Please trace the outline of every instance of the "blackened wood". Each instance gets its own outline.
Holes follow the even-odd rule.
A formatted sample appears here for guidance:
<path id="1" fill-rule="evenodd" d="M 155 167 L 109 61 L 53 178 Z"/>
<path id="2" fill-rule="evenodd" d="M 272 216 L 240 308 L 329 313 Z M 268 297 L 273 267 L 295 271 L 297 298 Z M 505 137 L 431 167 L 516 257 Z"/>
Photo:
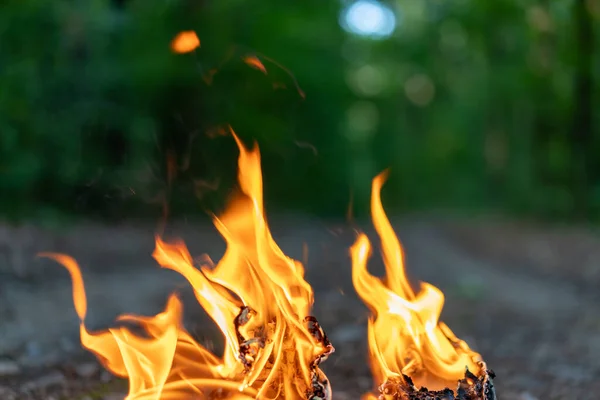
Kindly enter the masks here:
<path id="1" fill-rule="evenodd" d="M 493 380 L 495 373 L 491 370 L 487 369 L 484 363 L 480 363 L 481 371 L 478 377 L 466 368 L 464 378 L 458 381 L 456 392 L 449 388 L 437 391 L 433 391 L 423 387 L 417 389 L 410 377 L 405 375 L 401 377 L 390 379 L 379 387 L 379 400 L 497 400 Z"/>

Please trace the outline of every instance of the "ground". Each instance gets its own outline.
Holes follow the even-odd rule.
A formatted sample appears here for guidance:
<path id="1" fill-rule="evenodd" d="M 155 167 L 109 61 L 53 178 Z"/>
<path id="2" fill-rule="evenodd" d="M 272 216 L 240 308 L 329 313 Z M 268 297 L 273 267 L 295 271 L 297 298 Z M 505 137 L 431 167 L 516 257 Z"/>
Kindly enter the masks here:
<path id="1" fill-rule="evenodd" d="M 442 318 L 456 334 L 480 352 L 497 375 L 496 384 L 499 398 L 505 400 L 533 400 L 537 399 L 592 400 L 600 397 L 600 302 L 600 237 L 586 228 L 552 227 L 490 219 L 443 218 L 428 216 L 412 216 L 392 220 L 405 248 L 408 273 L 414 281 L 423 280 L 438 286 L 447 298 Z M 80 261 L 88 294 L 89 316 L 87 323 L 92 329 L 106 326 L 119 314 L 125 312 L 152 314 L 161 310 L 170 291 L 177 289 L 184 297 L 186 318 L 191 331 L 201 340 L 207 341 L 215 335 L 214 327 L 203 315 L 185 283 L 172 272 L 159 269 L 150 256 L 153 246 L 153 225 L 131 223 L 114 226 L 83 223 L 60 232 L 45 231 L 34 226 L 0 227 L 0 249 L 5 258 L 0 260 L 0 399 L 120 399 L 126 391 L 126 384 L 100 368 L 92 356 L 81 351 L 78 342 L 78 321 L 72 304 L 70 280 L 65 270 L 49 261 L 33 258 L 37 251 L 68 252 Z M 345 222 L 319 220 L 303 216 L 282 216 L 271 218 L 275 239 L 288 255 L 306 261 L 307 279 L 316 290 L 315 313 L 337 350 L 323 366 L 334 387 L 334 399 L 357 399 L 372 387 L 366 355 L 365 330 L 368 313 L 358 300 L 351 285 L 348 249 L 354 237 L 354 230 Z M 207 252 L 217 260 L 225 246 L 208 222 L 171 224 L 169 233 L 185 238 L 194 256 Z M 381 271 L 381 261 L 374 257 L 372 268 L 376 272 Z M 309 253 L 302 249 L 305 242 Z"/>

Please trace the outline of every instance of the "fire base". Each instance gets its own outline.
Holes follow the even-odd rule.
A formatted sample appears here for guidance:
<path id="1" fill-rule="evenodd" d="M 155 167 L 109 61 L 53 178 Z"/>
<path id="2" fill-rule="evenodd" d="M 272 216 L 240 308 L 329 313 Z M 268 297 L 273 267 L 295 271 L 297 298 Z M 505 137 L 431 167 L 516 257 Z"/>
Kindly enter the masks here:
<path id="1" fill-rule="evenodd" d="M 389 380 L 379 387 L 379 400 L 497 400 L 493 380 L 495 377 L 494 371 L 486 369 L 484 365 L 480 376 L 476 376 L 467 369 L 465 373 L 465 378 L 458 381 L 456 392 L 448 388 L 438 391 L 431 391 L 423 387 L 419 389 L 415 387 L 411 378 L 403 374 L 403 379 Z"/>
<path id="2" fill-rule="evenodd" d="M 313 339 L 316 345 L 321 346 L 322 352 L 314 358 L 309 366 L 311 375 L 309 384 L 306 389 L 305 396 L 307 400 L 331 400 L 332 392 L 328 378 L 324 374 L 319 367 L 322 362 L 326 360 L 335 350 L 327 336 L 315 317 L 311 316 L 306 316 L 303 321 L 304 326 Z M 248 323 L 257 313 L 248 306 L 243 306 L 240 311 L 234 322 L 238 338 L 240 344 L 239 351 L 239 359 L 243 365 L 246 373 L 252 369 L 255 360 L 269 338 L 268 328 L 262 327 L 255 332 L 255 336 L 247 338 L 241 333 L 240 328 Z M 272 365 L 267 364 L 265 368 L 265 372 L 269 372 Z"/>

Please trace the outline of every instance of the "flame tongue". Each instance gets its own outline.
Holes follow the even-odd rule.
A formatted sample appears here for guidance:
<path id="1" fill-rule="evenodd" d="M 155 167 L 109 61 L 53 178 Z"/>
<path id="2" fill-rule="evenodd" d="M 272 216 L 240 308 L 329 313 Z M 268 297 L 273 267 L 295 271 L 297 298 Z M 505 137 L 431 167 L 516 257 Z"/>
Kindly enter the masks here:
<path id="1" fill-rule="evenodd" d="M 145 331 L 146 336 L 139 336 L 127 327 L 119 327 L 96 333 L 88 332 L 83 322 L 86 314 L 86 298 L 80 271 L 75 261 L 66 255 L 46 254 L 65 266 L 72 276 L 75 307 L 81 320 L 81 340 L 84 347 L 95 353 L 107 368 L 116 375 L 129 378 L 130 384 L 128 399 L 180 399 L 190 395 L 194 398 L 261 399 L 280 399 L 331 398 L 329 383 L 317 366 L 334 350 L 316 321 L 309 314 L 313 301 L 313 290 L 305 280 L 303 265 L 284 255 L 271 236 L 263 211 L 262 184 L 259 149 L 247 150 L 234 134 L 240 150 L 238 177 L 242 194 L 231 203 L 224 215 L 214 220 L 217 228 L 227 243 L 227 250 L 218 264 L 196 269 L 184 242 L 166 243 L 157 237 L 153 256 L 162 267 L 176 271 L 185 277 L 193 287 L 197 300 L 219 327 L 225 339 L 224 353 L 220 359 L 194 341 L 181 325 L 182 305 L 176 296 L 171 296 L 164 312 L 152 317 L 125 315 L 119 319 L 134 322 Z"/>
<path id="2" fill-rule="evenodd" d="M 370 359 L 374 377 L 379 385 L 391 381 L 404 381 L 403 375 L 410 376 L 418 386 L 423 386 L 436 390 L 448 387 L 456 387 L 458 381 L 464 377 L 466 368 L 477 373 L 480 369 L 480 355 L 470 349 L 465 342 L 457 338 L 447 326 L 439 320 L 445 298 L 440 290 L 430 284 L 422 283 L 418 294 L 413 291 L 404 273 L 404 259 L 401 246 L 381 205 L 380 190 L 386 178 L 386 174 L 381 174 L 373 180 L 371 204 L 372 216 L 376 230 L 381 239 L 382 254 L 386 270 L 386 279 L 382 280 L 369 274 L 367 270 L 367 262 L 371 252 L 371 246 L 368 238 L 364 234 L 360 234 L 351 249 L 353 283 L 358 294 L 373 313 L 373 318 L 369 321 L 368 336 Z"/>

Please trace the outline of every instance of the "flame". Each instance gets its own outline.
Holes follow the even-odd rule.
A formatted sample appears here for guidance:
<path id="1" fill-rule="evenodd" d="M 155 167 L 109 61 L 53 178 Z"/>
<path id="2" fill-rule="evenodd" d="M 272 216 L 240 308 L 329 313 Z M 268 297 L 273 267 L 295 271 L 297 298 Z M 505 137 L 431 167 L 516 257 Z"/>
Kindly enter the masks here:
<path id="1" fill-rule="evenodd" d="M 238 177 L 242 193 L 229 206 L 223 216 L 214 218 L 215 225 L 227 243 L 227 250 L 217 266 L 206 265 L 197 270 L 184 242 L 167 243 L 157 236 L 153 256 L 162 267 L 176 271 L 185 277 L 193 287 L 196 298 L 224 335 L 224 351 L 221 357 L 216 356 L 195 341 L 182 325 L 182 304 L 175 295 L 171 295 L 163 312 L 153 317 L 123 315 L 118 320 L 136 324 L 145 331 L 143 335 L 123 325 L 100 332 L 88 332 L 84 323 L 87 307 L 84 286 L 80 270 L 75 260 L 66 255 L 46 253 L 41 256 L 51 257 L 65 267 L 71 275 L 75 308 L 80 320 L 81 345 L 95 354 L 106 368 L 116 375 L 130 380 L 127 400 L 184 399 L 304 399 L 318 381 L 326 393 L 331 393 L 326 378 L 316 365 L 334 350 L 316 322 L 309 314 L 313 301 L 313 290 L 304 277 L 304 269 L 301 263 L 286 256 L 273 240 L 263 210 L 262 183 L 259 148 L 247 150 L 233 133 L 240 150 Z"/>
<path id="2" fill-rule="evenodd" d="M 480 368 L 478 363 L 481 358 L 479 354 L 469 349 L 468 345 L 453 334 L 449 327 L 439 320 L 444 301 L 444 294 L 431 284 L 422 283 L 418 293 L 414 292 L 405 274 L 403 253 L 401 245 L 382 207 L 380 194 L 381 188 L 387 177 L 385 172 L 376 177 L 372 183 L 371 212 L 375 228 L 381 240 L 381 249 L 386 272 L 385 279 L 376 278 L 367 271 L 367 262 L 371 252 L 371 244 L 366 235 L 361 233 L 351 248 L 353 284 L 358 294 L 373 313 L 368 325 L 368 340 L 371 369 L 377 384 L 382 384 L 389 380 L 403 381 L 403 374 L 412 378 L 416 386 L 425 386 L 433 390 L 456 386 L 458 380 L 463 378 L 467 367 L 476 374 Z"/>
<path id="3" fill-rule="evenodd" d="M 200 41 L 195 31 L 182 31 L 172 40 L 171 44 L 171 48 L 174 52 L 179 53 L 187 53 L 192 51 L 199 47 L 200 47 Z"/>

